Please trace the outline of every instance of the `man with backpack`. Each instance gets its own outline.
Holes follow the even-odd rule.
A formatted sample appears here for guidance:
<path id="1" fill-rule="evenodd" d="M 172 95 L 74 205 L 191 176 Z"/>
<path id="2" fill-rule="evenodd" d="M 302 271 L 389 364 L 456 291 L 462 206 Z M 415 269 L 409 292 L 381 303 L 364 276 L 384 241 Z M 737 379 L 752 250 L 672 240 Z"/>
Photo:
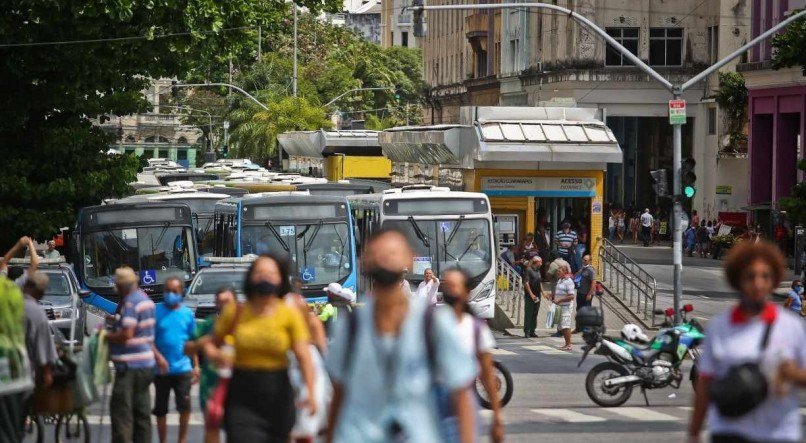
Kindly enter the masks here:
<path id="1" fill-rule="evenodd" d="M 475 440 L 472 398 L 468 387 L 476 377 L 477 367 L 469 354 L 459 343 L 456 318 L 448 310 L 430 307 L 421 300 L 407 297 L 400 285 L 405 270 L 411 266 L 413 255 L 405 236 L 398 231 L 382 230 L 367 241 L 362 272 L 372 280 L 372 291 L 365 306 L 337 322 L 326 364 L 334 386 L 334 394 L 329 413 L 327 442 L 376 442 L 399 441 L 434 442 L 442 441 L 434 392 L 445 391 L 456 417 L 459 440 L 468 443 Z"/>

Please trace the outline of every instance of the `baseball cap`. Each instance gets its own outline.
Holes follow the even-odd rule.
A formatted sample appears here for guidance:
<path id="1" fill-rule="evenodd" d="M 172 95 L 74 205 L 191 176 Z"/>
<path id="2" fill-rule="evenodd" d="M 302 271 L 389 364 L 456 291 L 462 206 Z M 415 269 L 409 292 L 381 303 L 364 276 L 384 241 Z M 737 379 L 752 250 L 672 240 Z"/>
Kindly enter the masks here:
<path id="1" fill-rule="evenodd" d="M 343 288 L 340 284 L 336 282 L 331 282 L 333 283 L 328 284 L 326 288 L 325 287 L 325 292 L 335 295 L 339 295 Z"/>

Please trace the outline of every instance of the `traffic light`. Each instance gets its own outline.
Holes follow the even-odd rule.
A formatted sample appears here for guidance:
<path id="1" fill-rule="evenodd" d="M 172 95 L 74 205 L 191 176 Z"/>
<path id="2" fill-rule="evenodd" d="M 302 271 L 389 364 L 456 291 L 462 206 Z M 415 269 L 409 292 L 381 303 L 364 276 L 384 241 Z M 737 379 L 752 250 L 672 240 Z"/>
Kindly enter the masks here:
<path id="1" fill-rule="evenodd" d="M 416 7 L 424 7 L 424 0 L 412 0 L 413 14 L 413 32 L 415 37 L 425 37 L 426 35 L 425 26 L 424 28 L 423 10 Z"/>
<path id="2" fill-rule="evenodd" d="M 657 170 L 650 171 L 650 174 L 654 182 L 653 187 L 657 196 L 662 197 L 668 195 L 668 182 L 667 173 L 666 169 L 659 169 Z"/>
<path id="3" fill-rule="evenodd" d="M 680 173 L 683 195 L 688 198 L 693 198 L 696 193 L 696 188 L 695 183 L 697 178 L 694 171 L 695 170 L 696 162 L 693 158 L 689 157 L 684 159 L 682 163 Z"/>
<path id="4" fill-rule="evenodd" d="M 401 98 L 401 91 L 399 88 L 395 88 L 394 91 L 394 98 L 399 101 Z"/>

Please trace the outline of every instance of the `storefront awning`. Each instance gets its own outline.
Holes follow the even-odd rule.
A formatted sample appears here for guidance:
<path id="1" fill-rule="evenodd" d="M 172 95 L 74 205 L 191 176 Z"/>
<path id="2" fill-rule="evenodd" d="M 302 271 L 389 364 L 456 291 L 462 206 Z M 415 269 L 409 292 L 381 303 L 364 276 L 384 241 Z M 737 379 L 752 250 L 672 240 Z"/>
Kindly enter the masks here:
<path id="1" fill-rule="evenodd" d="M 395 162 L 404 162 L 428 164 L 440 164 L 471 169 L 477 167 L 476 162 L 495 162 L 499 166 L 510 162 L 513 168 L 529 167 L 523 163 L 621 163 L 623 158 L 621 150 L 611 130 L 593 117 L 596 110 L 555 108 L 540 108 L 479 107 L 462 109 L 462 124 L 393 128 L 382 132 L 379 136 L 379 141 L 385 155 Z"/>
<path id="2" fill-rule="evenodd" d="M 290 156 L 319 158 L 337 154 L 361 156 L 378 156 L 383 155 L 378 140 L 378 131 L 356 130 L 334 131 L 319 130 L 317 131 L 294 131 L 281 134 L 277 138 L 279 146 Z"/>

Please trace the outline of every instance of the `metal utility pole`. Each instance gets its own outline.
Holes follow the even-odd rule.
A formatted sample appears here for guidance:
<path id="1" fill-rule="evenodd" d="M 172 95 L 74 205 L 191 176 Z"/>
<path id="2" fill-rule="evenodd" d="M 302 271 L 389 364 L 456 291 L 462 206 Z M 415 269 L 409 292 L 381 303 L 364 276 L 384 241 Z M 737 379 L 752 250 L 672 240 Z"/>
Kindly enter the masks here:
<path id="1" fill-rule="evenodd" d="M 228 83 L 207 83 L 185 84 L 175 83 L 171 87 L 181 88 L 204 87 L 226 87 L 236 90 L 250 99 L 264 110 L 268 111 L 270 109 L 268 107 L 246 91 L 239 87 L 235 85 Z"/>
<path id="2" fill-rule="evenodd" d="M 297 97 L 297 87 L 298 65 L 298 51 L 297 18 L 297 8 L 296 4 L 292 1 L 293 15 L 293 62 L 292 85 L 292 92 L 294 97 Z"/>
<path id="3" fill-rule="evenodd" d="M 333 99 L 326 103 L 324 106 L 328 106 L 332 104 L 344 96 L 353 92 L 363 91 L 382 90 L 388 90 L 396 88 L 391 86 L 389 87 L 379 87 L 359 88 L 355 88 L 347 91 L 337 96 Z"/>
<path id="4" fill-rule="evenodd" d="M 765 40 L 800 17 L 806 16 L 806 9 L 793 14 L 724 58 L 680 85 L 674 85 L 607 34 L 605 30 L 576 12 L 553 4 L 535 3 L 514 3 L 457 5 L 421 6 L 418 1 L 410 8 L 414 13 L 415 18 L 414 29 L 423 30 L 422 11 L 451 10 L 478 10 L 524 8 L 548 9 L 560 13 L 588 28 L 603 39 L 637 67 L 666 88 L 676 100 L 681 98 L 683 92 L 715 72 L 759 43 Z M 673 257 L 674 269 L 674 306 L 676 323 L 681 320 L 680 311 L 682 300 L 682 230 L 683 214 L 681 202 L 682 130 L 681 124 L 673 124 L 673 149 L 674 217 Z"/>
<path id="5" fill-rule="evenodd" d="M 224 135 L 224 139 L 223 152 L 228 153 L 229 137 L 229 132 L 228 134 L 230 123 L 226 119 L 223 123 Z"/>

